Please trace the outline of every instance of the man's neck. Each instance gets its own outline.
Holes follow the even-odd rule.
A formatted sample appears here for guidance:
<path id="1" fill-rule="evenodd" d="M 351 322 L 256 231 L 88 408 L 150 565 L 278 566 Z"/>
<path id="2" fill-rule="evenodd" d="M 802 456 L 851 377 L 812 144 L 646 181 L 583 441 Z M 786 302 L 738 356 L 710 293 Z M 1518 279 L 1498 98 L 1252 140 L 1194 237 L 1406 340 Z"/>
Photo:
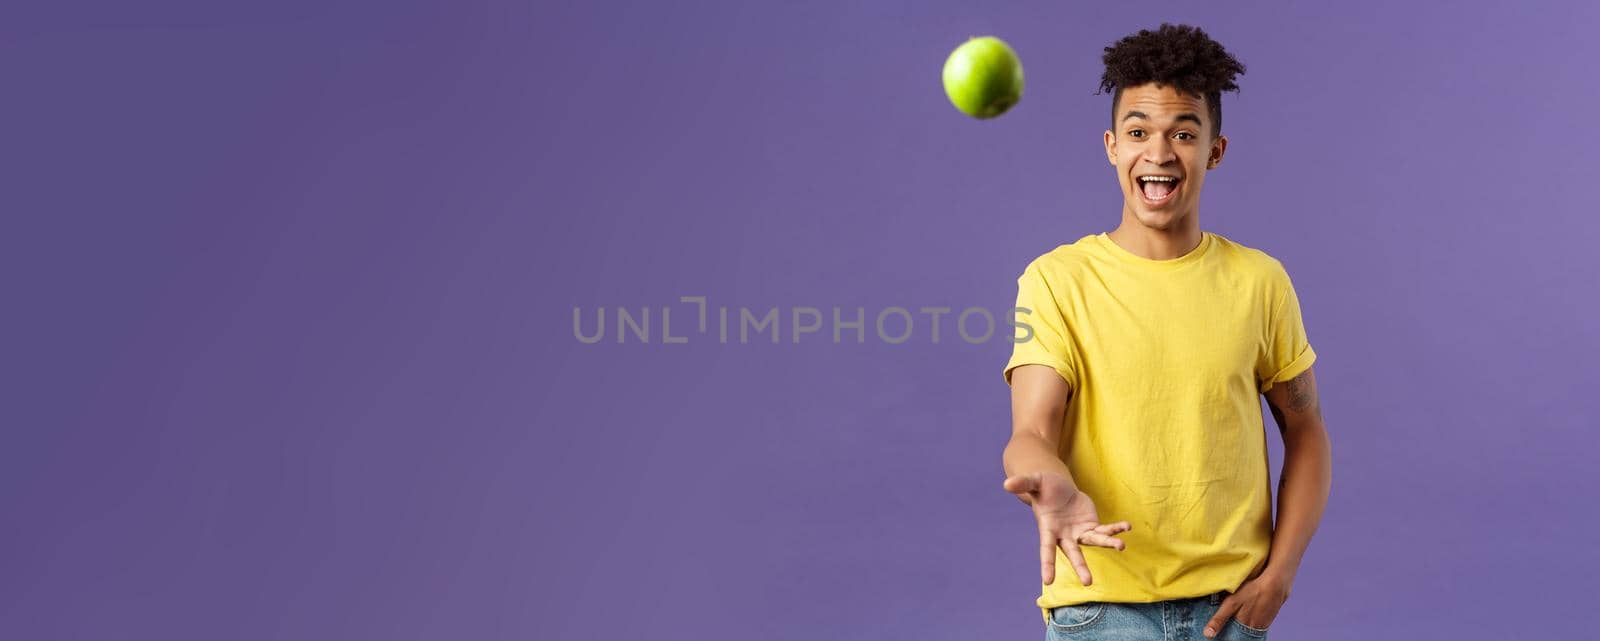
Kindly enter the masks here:
<path id="1" fill-rule="evenodd" d="M 1199 227 L 1197 217 L 1191 214 L 1180 219 L 1173 229 L 1164 230 L 1152 228 L 1125 217 L 1120 226 L 1106 235 L 1118 245 L 1133 254 L 1152 260 L 1168 260 L 1181 257 L 1198 248 L 1203 236 Z"/>

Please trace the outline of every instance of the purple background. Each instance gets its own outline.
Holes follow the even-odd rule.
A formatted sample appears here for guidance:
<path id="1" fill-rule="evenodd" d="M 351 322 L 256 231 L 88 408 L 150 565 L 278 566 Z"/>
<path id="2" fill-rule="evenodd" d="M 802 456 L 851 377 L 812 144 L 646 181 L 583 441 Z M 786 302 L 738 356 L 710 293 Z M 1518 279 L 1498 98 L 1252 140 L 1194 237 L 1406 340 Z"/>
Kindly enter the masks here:
<path id="1" fill-rule="evenodd" d="M 1022 266 L 1052 246 L 1117 226 L 1121 200 L 1101 146 L 1111 96 L 1095 94 L 1102 47 L 1161 20 L 1200 24 L 1248 65 L 1241 92 L 1224 97 L 1228 156 L 1205 189 L 1201 226 L 1278 256 L 1295 280 L 1313 345 L 1335 460 L 1333 496 L 1274 632 L 1283 639 L 1580 637 L 1599 583 L 1593 519 L 1597 349 L 1594 175 L 1600 161 L 1594 3 L 1485 7 L 1364 3 L 931 3 L 253 3 L 173 0 L 141 3 L 11 2 L 0 9 L 4 443 L 0 448 L 0 637 L 19 639 L 1040 639 L 1035 538 L 1030 512 L 999 488 L 1010 410 L 1001 372 L 1009 342 L 963 343 L 947 322 L 936 345 L 922 326 L 908 343 L 832 344 L 829 327 L 799 343 L 722 344 L 690 332 L 685 295 L 736 308 L 1010 307 Z M 943 98 L 938 71 L 953 46 L 982 33 L 1005 37 L 1025 61 L 1026 97 L 998 121 L 964 119 Z M 669 306 L 688 344 L 580 344 L 572 334 L 572 308 Z M 1283 448 L 1272 430 L 1274 484 Z"/>

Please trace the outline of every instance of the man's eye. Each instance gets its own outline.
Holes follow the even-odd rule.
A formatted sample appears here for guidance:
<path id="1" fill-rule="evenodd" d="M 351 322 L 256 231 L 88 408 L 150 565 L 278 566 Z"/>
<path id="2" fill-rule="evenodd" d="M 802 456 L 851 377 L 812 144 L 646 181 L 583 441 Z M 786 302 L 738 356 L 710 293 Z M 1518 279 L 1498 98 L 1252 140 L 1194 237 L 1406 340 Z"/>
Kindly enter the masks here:
<path id="1" fill-rule="evenodd" d="M 1186 138 L 1181 138 L 1184 140 L 1188 140 L 1194 137 L 1193 135 L 1187 132 L 1181 132 L 1176 135 L 1182 136 L 1186 136 Z"/>
<path id="2" fill-rule="evenodd" d="M 1129 136 L 1134 137 L 1142 137 L 1142 130 L 1132 130 L 1128 132 Z"/>

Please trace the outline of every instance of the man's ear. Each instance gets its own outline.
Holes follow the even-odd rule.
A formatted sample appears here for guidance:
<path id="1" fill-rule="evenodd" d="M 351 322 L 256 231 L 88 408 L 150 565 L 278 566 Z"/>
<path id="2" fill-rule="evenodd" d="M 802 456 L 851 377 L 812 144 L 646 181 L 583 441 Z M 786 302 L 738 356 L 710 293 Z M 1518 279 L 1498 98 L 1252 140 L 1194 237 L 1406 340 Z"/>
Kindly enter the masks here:
<path id="1" fill-rule="evenodd" d="M 1104 132 L 1104 142 L 1106 149 L 1108 160 L 1113 167 L 1117 165 L 1115 145 L 1115 138 L 1114 133 L 1109 129 Z"/>
<path id="2" fill-rule="evenodd" d="M 1219 135 L 1217 139 L 1212 145 L 1208 159 L 1207 168 L 1214 168 L 1219 165 L 1225 152 L 1228 141 L 1226 136 Z"/>

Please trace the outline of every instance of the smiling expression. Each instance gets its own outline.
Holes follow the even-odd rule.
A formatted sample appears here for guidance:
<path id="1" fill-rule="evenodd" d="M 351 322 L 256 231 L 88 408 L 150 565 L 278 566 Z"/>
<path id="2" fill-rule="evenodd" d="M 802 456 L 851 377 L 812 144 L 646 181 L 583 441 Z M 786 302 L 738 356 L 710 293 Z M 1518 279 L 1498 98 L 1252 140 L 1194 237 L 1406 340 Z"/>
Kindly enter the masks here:
<path id="1" fill-rule="evenodd" d="M 1182 93 L 1169 86 L 1149 83 L 1123 89 L 1117 109 L 1115 129 L 1106 131 L 1104 137 L 1109 161 L 1116 167 L 1125 202 L 1124 216 L 1131 215 L 1145 226 L 1165 230 L 1174 229 L 1179 222 L 1196 214 L 1206 171 L 1220 163 L 1228 139 L 1215 134 L 1204 97 Z"/>

